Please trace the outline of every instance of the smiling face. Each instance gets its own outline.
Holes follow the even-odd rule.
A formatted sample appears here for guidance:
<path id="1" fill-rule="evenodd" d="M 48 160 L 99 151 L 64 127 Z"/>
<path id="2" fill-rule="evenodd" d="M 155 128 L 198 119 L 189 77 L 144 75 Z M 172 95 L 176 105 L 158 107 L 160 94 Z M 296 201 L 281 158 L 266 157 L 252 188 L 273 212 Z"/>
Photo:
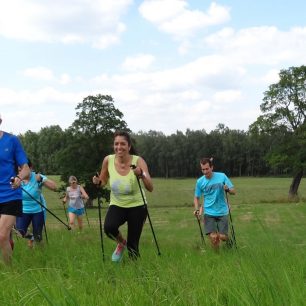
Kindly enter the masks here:
<path id="1" fill-rule="evenodd" d="M 119 156 L 123 156 L 129 154 L 130 146 L 127 139 L 123 136 L 116 136 L 114 140 L 114 150 L 115 154 Z"/>
<path id="2" fill-rule="evenodd" d="M 200 164 L 201 168 L 201 172 L 202 171 L 204 176 L 208 179 L 210 179 L 212 175 L 213 170 L 213 166 L 212 165 L 211 167 L 209 163 L 204 163 L 206 164 Z"/>

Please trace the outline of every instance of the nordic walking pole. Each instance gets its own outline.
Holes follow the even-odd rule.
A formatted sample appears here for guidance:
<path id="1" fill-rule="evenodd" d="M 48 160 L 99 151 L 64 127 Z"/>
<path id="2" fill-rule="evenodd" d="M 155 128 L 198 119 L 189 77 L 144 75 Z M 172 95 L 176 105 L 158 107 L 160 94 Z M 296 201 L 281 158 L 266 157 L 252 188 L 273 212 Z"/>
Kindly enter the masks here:
<path id="1" fill-rule="evenodd" d="M 196 218 L 198 223 L 201 237 L 202 243 L 202 244 L 206 246 L 206 244 L 202 229 L 200 222 L 199 215 L 195 215 Z"/>
<path id="2" fill-rule="evenodd" d="M 36 199 L 28 192 L 22 187 L 20 187 L 22 190 L 23 191 L 27 194 L 36 202 L 43 208 L 47 211 L 53 216 L 61 223 L 69 230 L 71 230 L 71 227 L 70 226 L 66 224 L 51 211 L 46 207 L 39 201 Z"/>
<path id="3" fill-rule="evenodd" d="M 69 223 L 68 218 L 67 211 L 66 210 L 66 206 L 64 201 L 62 201 L 63 206 L 65 215 L 67 222 L 68 223 Z"/>
<path id="4" fill-rule="evenodd" d="M 85 202 L 84 207 L 85 213 L 88 225 L 90 228 L 90 224 L 89 221 L 86 207 L 86 203 Z"/>
<path id="5" fill-rule="evenodd" d="M 46 226 L 45 218 L 46 214 L 45 214 L 43 209 L 41 206 L 41 211 L 42 211 L 44 215 L 43 218 L 43 226 L 45 234 L 46 242 L 48 245 L 48 238 Z"/>
<path id="6" fill-rule="evenodd" d="M 45 221 L 44 219 L 43 224 L 45 235 L 46 241 L 48 245 L 48 238 L 46 226 Z"/>
<path id="7" fill-rule="evenodd" d="M 235 234 L 232 218 L 231 213 L 231 211 L 228 198 L 228 194 L 229 190 L 225 190 L 227 205 L 228 205 L 229 213 L 230 221 L 231 233 L 234 243 L 236 250 L 237 248 L 237 244 Z"/>
<path id="8" fill-rule="evenodd" d="M 98 190 L 98 206 L 99 218 L 100 234 L 101 247 L 102 253 L 103 263 L 105 260 L 104 248 L 103 237 L 102 220 L 101 215 L 101 200 L 102 202 L 100 195 L 100 190 Z M 96 177 L 99 177 L 99 175 L 100 174 L 96 173 Z M 97 186 L 98 189 L 100 184 L 95 186 Z"/>
<path id="9" fill-rule="evenodd" d="M 160 251 L 155 234 L 151 220 L 148 209 L 147 204 L 145 200 L 144 196 L 138 176 L 136 176 L 136 177 L 138 184 L 139 188 L 143 201 L 145 207 L 147 211 L 147 214 L 149 222 L 153 236 L 158 253 L 158 255 L 161 255 Z M 133 169 L 137 168 L 136 167 L 136 165 L 131 165 L 130 167 Z"/>
<path id="10" fill-rule="evenodd" d="M 65 197 L 60 198 L 62 197 L 59 198 L 62 200 L 64 211 L 66 217 L 67 223 L 69 223 L 68 218 L 67 212 L 66 209 L 66 205 L 64 201 L 64 199 Z"/>

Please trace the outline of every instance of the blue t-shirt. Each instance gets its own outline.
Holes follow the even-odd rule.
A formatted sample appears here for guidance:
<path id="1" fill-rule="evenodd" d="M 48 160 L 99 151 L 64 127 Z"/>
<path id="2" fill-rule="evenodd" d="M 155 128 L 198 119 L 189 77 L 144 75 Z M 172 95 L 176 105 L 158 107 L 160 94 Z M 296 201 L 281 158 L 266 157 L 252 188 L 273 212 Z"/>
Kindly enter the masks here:
<path id="1" fill-rule="evenodd" d="M 12 189 L 10 182 L 11 178 L 16 176 L 18 170 L 18 166 L 22 166 L 28 162 L 27 157 L 21 144 L 18 138 L 15 136 L 5 132 L 3 132 L 3 135 L 0 139 L 0 203 L 4 203 L 9 201 L 18 200 L 22 200 L 22 195 L 21 188 Z"/>
<path id="2" fill-rule="evenodd" d="M 195 190 L 195 197 L 200 198 L 203 194 L 204 198 L 204 213 L 211 216 L 223 216 L 228 214 L 228 206 L 226 202 L 224 188 L 225 183 L 231 190 L 234 187 L 230 180 L 224 173 L 218 172 L 213 172 L 212 176 L 209 180 L 204 176 L 203 176 L 197 180 Z"/>
<path id="3" fill-rule="evenodd" d="M 36 181 L 36 173 L 32 171 L 31 174 L 29 181 L 25 184 L 23 181 L 21 185 L 24 190 L 22 193 L 23 199 L 22 204 L 23 202 L 23 213 L 29 214 L 32 213 L 36 213 L 40 212 L 44 210 L 40 204 L 37 202 L 39 202 L 45 206 L 44 199 L 42 196 L 42 183 Z M 47 177 L 41 174 L 40 175 L 42 178 L 42 182 L 44 182 L 47 178 Z"/>

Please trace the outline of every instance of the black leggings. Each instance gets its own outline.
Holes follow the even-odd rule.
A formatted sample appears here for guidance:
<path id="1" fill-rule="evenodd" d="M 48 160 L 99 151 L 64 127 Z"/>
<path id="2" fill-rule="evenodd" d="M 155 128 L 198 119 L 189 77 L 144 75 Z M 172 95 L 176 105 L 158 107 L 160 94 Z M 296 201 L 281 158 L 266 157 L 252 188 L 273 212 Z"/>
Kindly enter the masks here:
<path id="1" fill-rule="evenodd" d="M 110 205 L 105 218 L 104 227 L 104 231 L 109 238 L 114 239 L 118 236 L 119 232 L 119 227 L 127 221 L 127 247 L 129 254 L 129 256 L 135 258 L 140 256 L 139 251 L 139 242 L 143 226 L 147 216 L 147 208 L 143 205 L 129 208 L 125 208 L 119 207 L 115 205 Z"/>

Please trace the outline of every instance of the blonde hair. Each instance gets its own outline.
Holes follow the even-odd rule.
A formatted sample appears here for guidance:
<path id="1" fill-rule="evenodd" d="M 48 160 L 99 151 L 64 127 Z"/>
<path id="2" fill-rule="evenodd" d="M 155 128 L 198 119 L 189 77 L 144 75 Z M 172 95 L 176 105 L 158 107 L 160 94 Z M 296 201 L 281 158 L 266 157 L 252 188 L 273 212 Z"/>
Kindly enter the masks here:
<path id="1" fill-rule="evenodd" d="M 70 176 L 68 181 L 70 182 L 68 183 L 73 183 L 71 182 L 75 181 L 77 182 L 77 178 L 74 176 Z"/>

